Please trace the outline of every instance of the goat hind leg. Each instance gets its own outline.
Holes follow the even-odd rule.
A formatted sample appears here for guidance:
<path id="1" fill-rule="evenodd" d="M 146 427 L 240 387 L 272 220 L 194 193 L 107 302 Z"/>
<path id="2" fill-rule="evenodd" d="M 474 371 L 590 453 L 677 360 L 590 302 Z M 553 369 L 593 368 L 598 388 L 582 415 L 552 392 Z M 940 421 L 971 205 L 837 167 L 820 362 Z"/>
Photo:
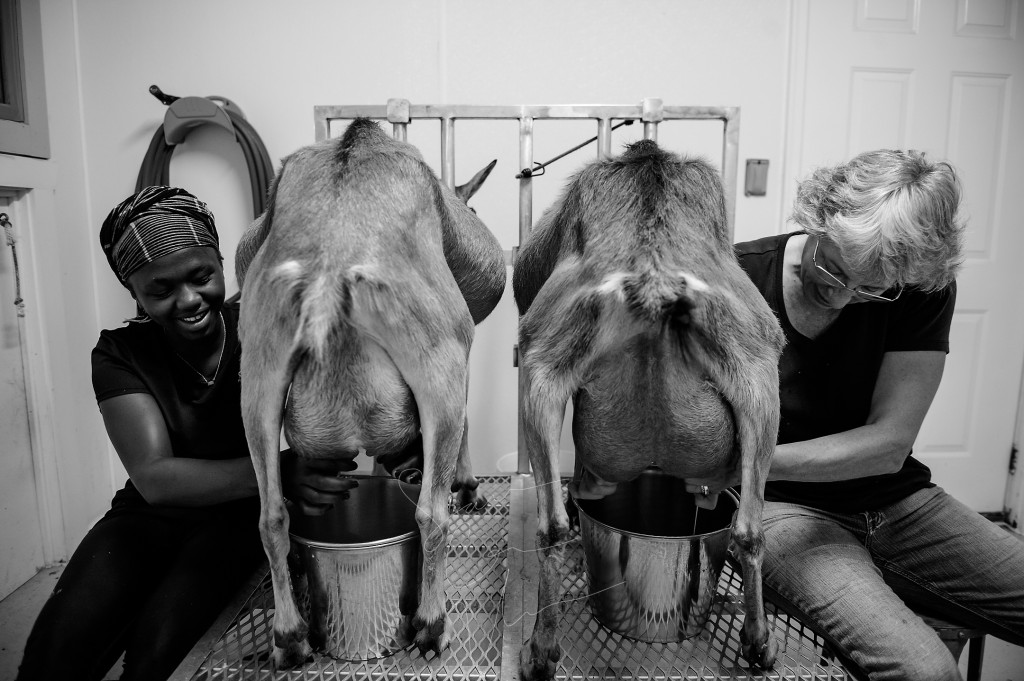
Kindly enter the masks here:
<path id="1" fill-rule="evenodd" d="M 487 505 L 487 498 L 478 490 L 479 482 L 473 474 L 468 449 L 468 415 L 464 424 L 452 490 L 456 495 L 456 507 L 461 510 L 470 512 L 483 510 Z"/>
<path id="2" fill-rule="evenodd" d="M 415 641 L 420 649 L 440 652 L 448 646 L 448 629 L 445 588 L 449 515 L 448 505 L 465 424 L 467 373 L 469 345 L 453 337 L 435 336 L 428 342 L 423 341 L 424 336 L 430 338 L 430 329 L 422 328 L 413 331 L 408 316 L 401 320 L 396 316 L 381 317 L 373 321 L 381 326 L 376 335 L 386 340 L 382 343 L 412 391 L 419 411 L 423 452 L 422 485 L 416 512 L 416 520 L 420 530 L 422 557 L 420 601 L 412 622 L 417 631 Z M 472 328 L 468 317 L 465 321 L 471 339 Z"/>
<path id="3" fill-rule="evenodd" d="M 424 450 L 423 480 L 416 516 L 420 531 L 423 556 L 420 603 L 412 623 L 417 630 L 415 641 L 421 651 L 432 650 L 440 652 L 447 648 L 449 636 L 445 589 L 449 516 L 448 505 L 465 419 L 465 381 L 450 381 L 451 374 L 464 373 L 465 367 L 457 364 L 444 370 L 427 371 L 424 382 L 410 381 L 415 395 L 418 386 L 429 386 L 430 390 L 420 391 L 416 396 L 420 416 Z"/>
<path id="4" fill-rule="evenodd" d="M 536 536 L 540 563 L 537 614 L 532 635 L 520 651 L 520 678 L 524 681 L 534 681 L 554 678 L 561 651 L 555 637 L 560 613 L 558 608 L 561 580 L 561 569 L 566 559 L 566 544 L 571 532 L 567 512 L 562 499 L 558 461 L 558 448 L 566 400 L 556 396 L 534 393 L 530 388 L 530 372 L 524 365 L 524 394 L 528 396 L 524 404 L 523 421 L 524 434 L 533 472 L 538 500 L 538 527 Z"/>
<path id="5" fill-rule="evenodd" d="M 278 669 L 287 669 L 304 663 L 312 653 L 308 640 L 308 628 L 295 603 L 287 561 L 290 545 L 288 530 L 289 521 L 281 487 L 280 474 L 279 437 L 282 405 L 290 377 L 287 360 L 273 360 L 266 339 L 254 337 L 242 359 L 242 374 L 243 378 L 242 407 L 245 429 L 258 485 L 261 503 L 259 529 L 270 567 L 275 607 L 273 628 L 274 632 L 273 664 Z"/>
<path id="6" fill-rule="evenodd" d="M 781 347 L 781 334 L 776 337 L 778 344 L 773 343 L 767 316 L 763 320 L 765 334 L 751 333 L 751 318 L 737 309 L 738 298 L 718 294 L 712 289 L 691 313 L 691 333 L 695 334 L 694 350 L 699 362 L 730 408 L 735 420 L 736 444 L 739 450 L 742 493 L 732 532 L 732 545 L 742 566 L 745 616 L 741 637 L 741 654 L 754 667 L 765 669 L 773 667 L 777 652 L 777 644 L 771 636 L 764 611 L 761 567 L 764 548 L 762 517 L 765 485 L 775 448 L 779 422 L 778 351 Z"/>
<path id="7" fill-rule="evenodd" d="M 778 411 L 777 393 L 771 393 L 763 405 L 747 409 L 745 414 L 737 416 L 740 438 L 742 492 L 731 538 L 742 567 L 745 611 L 745 618 L 741 635 L 741 654 L 754 668 L 769 669 L 774 665 L 777 653 L 777 645 L 768 628 L 763 602 L 762 575 L 762 560 L 764 548 L 762 517 L 764 502 L 764 488 L 774 449 L 774 436 Z"/>
<path id="8" fill-rule="evenodd" d="M 452 492 L 456 493 L 456 504 L 459 509 L 469 511 L 479 511 L 487 507 L 487 499 L 478 490 L 479 482 L 472 473 L 472 468 L 468 448 L 468 438 L 469 428 L 468 413 L 464 425 L 455 474 L 455 478 L 452 488 Z M 469 389 L 467 372 L 467 386 L 466 391 L 468 396 Z"/>

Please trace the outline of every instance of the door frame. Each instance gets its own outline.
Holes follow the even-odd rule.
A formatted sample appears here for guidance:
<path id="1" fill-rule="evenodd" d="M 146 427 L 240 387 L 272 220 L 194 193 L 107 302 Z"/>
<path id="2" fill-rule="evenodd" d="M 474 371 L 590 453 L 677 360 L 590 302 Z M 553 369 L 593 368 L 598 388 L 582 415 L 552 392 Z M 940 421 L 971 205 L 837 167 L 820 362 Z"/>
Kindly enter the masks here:
<path id="1" fill-rule="evenodd" d="M 1018 403 L 1018 409 L 1010 470 L 1004 499 L 1003 510 L 1007 521 L 1019 533 L 1024 533 L 1024 487 L 1024 442 L 1024 374 L 1022 374 Z"/>
<path id="2" fill-rule="evenodd" d="M 51 192 L 40 191 L 41 187 L 13 187 L 0 185 L 0 195 L 10 200 L 10 205 L 2 211 L 8 214 L 14 230 L 19 263 L 21 292 L 25 302 L 22 348 L 30 439 L 44 565 L 49 565 L 67 556 L 67 545 L 63 522 L 62 501 L 59 482 L 54 394 L 54 384 L 49 356 L 45 349 L 51 346 L 46 324 L 47 312 L 39 278 L 45 268 L 39 266 L 39 251 L 33 226 L 53 213 L 53 204 L 40 196 Z M 9 249 L 4 238 L 3 249 Z M 1 305 L 12 301 L 0 301 Z"/>

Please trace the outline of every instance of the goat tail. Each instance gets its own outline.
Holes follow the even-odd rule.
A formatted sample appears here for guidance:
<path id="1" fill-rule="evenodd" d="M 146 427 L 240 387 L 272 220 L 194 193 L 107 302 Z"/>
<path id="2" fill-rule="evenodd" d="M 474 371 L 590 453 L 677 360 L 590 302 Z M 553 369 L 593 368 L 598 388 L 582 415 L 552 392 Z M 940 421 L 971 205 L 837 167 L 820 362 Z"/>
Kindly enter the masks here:
<path id="1" fill-rule="evenodd" d="M 708 285 L 692 274 L 684 271 L 671 272 L 617 273 L 607 278 L 598 290 L 604 293 L 615 293 L 631 314 L 640 321 L 651 323 L 665 323 L 680 329 L 689 326 L 692 312 L 701 302 L 702 295 L 708 290 Z"/>
<path id="2" fill-rule="evenodd" d="M 404 306 L 387 281 L 372 265 L 357 265 L 339 273 L 327 272 L 319 268 L 310 271 L 297 261 L 288 261 L 278 266 L 272 273 L 272 283 L 275 289 L 283 294 L 285 299 L 293 301 L 288 310 L 298 310 L 298 323 L 296 328 L 295 347 L 310 353 L 318 360 L 324 360 L 330 336 L 347 326 L 353 326 L 372 335 L 378 335 L 383 322 L 388 325 Z"/>
<path id="3" fill-rule="evenodd" d="M 293 346 L 296 351 L 310 352 L 318 359 L 323 359 L 329 336 L 343 310 L 343 302 L 346 298 L 344 288 L 338 285 L 336 276 L 318 271 L 297 260 L 288 260 L 271 269 L 268 283 L 277 296 L 282 307 L 279 313 L 282 319 L 292 318 L 297 310 L 298 315 Z"/>
<path id="4" fill-rule="evenodd" d="M 346 322 L 373 337 L 380 339 L 388 334 L 386 329 L 406 326 L 411 311 L 408 306 L 410 302 L 398 293 L 391 283 L 393 278 L 386 275 L 375 265 L 362 264 L 351 267 L 342 275 L 341 289 L 343 297 L 341 309 Z"/>
<path id="5" fill-rule="evenodd" d="M 298 310 L 298 318 L 294 333 L 293 348 L 297 351 L 308 353 L 319 362 L 325 359 L 330 336 L 348 327 L 354 327 L 374 335 L 380 335 L 382 326 L 395 322 L 395 318 L 404 307 L 387 281 L 372 265 L 357 265 L 340 272 L 329 272 L 319 268 L 308 268 L 300 262 L 294 260 L 284 262 L 272 271 L 269 284 L 280 295 L 283 304 L 288 301 L 280 314 L 288 318 Z"/>

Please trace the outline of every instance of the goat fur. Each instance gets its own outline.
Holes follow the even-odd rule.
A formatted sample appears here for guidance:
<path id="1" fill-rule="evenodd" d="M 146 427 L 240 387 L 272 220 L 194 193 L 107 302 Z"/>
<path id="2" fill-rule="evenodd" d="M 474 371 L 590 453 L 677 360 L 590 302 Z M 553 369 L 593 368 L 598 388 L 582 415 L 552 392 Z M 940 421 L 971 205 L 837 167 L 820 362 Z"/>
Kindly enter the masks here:
<path id="1" fill-rule="evenodd" d="M 308 458 L 353 458 L 361 449 L 378 458 L 404 449 L 421 433 L 424 463 L 416 519 L 420 529 L 423 563 L 419 605 L 410 623 L 420 648 L 442 650 L 448 645 L 444 582 L 449 492 L 458 490 L 461 504 L 480 505 L 466 450 L 466 409 L 469 353 L 475 326 L 493 310 L 505 287 L 506 269 L 500 244 L 464 201 L 478 188 L 493 164 L 455 192 L 442 184 L 412 145 L 390 138 L 372 120 L 356 119 L 342 136 L 300 149 L 285 159 L 272 185 L 267 210 L 247 231 L 236 252 L 236 271 L 241 287 L 242 413 L 261 498 L 260 532 L 270 563 L 275 601 L 273 662 L 280 669 L 303 663 L 323 636 L 316 622 L 307 624 L 296 609 L 286 562 L 289 547 L 288 520 L 279 474 L 279 438 L 282 429 L 294 452 Z"/>
<path id="2" fill-rule="evenodd" d="M 513 274 L 514 295 L 520 312 L 520 364 L 523 377 L 523 430 L 538 492 L 538 545 L 541 563 L 537 620 L 532 635 L 521 652 L 520 669 L 523 680 L 552 678 L 560 652 L 555 637 L 561 566 L 570 525 L 559 487 L 558 445 L 566 401 L 574 403 L 573 433 L 578 473 L 598 481 L 588 492 L 603 496 L 652 466 L 679 478 L 707 478 L 741 467 L 743 491 L 731 538 L 743 568 L 745 612 L 742 652 L 755 667 L 771 667 L 777 650 L 769 635 L 762 602 L 760 568 L 763 540 L 761 521 L 764 488 L 779 421 L 778 361 L 784 339 L 774 314 L 737 263 L 728 234 L 722 186 L 716 171 L 703 160 L 682 158 L 645 139 L 629 146 L 620 157 L 592 162 L 574 175 L 557 201 L 543 215 L 520 250 Z"/>

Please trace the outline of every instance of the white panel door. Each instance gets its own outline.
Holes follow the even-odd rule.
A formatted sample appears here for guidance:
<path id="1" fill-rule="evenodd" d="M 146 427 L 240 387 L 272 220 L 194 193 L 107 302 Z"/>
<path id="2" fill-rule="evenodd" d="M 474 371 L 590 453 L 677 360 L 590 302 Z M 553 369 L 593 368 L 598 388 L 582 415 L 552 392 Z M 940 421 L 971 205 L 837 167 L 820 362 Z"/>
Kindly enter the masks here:
<path id="1" fill-rule="evenodd" d="M 16 290 L 15 269 L 12 251 L 0 227 L 0 599 L 5 597 L 34 575 L 44 561 L 26 391 L 21 326 L 14 303 Z M 8 200 L 0 195 L 0 213 L 10 213 Z"/>
<path id="2" fill-rule="evenodd" d="M 869 148 L 912 148 L 926 151 L 933 158 L 949 160 L 959 170 L 963 185 L 963 211 L 968 223 L 966 264 L 958 281 L 959 291 L 944 379 L 915 446 L 916 455 L 932 468 L 935 482 L 978 511 L 1001 511 L 1024 359 L 1024 173 L 1019 162 L 1024 154 L 1024 17 L 1017 0 L 818 0 L 799 4 L 807 34 L 793 38 L 807 49 L 794 60 L 794 113 L 803 124 L 789 147 L 789 165 L 800 180 L 816 165 L 836 163 Z"/>

